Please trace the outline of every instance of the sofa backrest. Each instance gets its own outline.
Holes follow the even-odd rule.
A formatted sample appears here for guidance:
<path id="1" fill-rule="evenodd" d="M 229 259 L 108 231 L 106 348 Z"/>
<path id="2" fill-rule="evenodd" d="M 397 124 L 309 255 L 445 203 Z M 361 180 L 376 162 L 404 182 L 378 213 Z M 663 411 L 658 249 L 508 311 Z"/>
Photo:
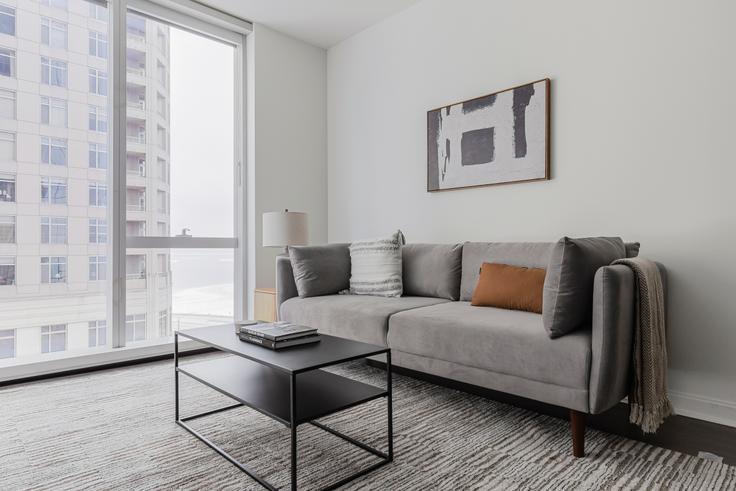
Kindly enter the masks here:
<path id="1" fill-rule="evenodd" d="M 538 243 L 526 242 L 490 243 L 468 242 L 463 245 L 462 258 L 462 269 L 460 291 L 460 301 L 470 301 L 479 277 L 480 268 L 484 262 L 505 264 L 522 267 L 547 268 L 553 243 L 542 242 Z"/>
<path id="2" fill-rule="evenodd" d="M 458 300 L 460 291 L 461 265 L 463 244 L 417 244 L 406 244 L 402 248 L 403 295 L 444 298 L 451 300 Z"/>

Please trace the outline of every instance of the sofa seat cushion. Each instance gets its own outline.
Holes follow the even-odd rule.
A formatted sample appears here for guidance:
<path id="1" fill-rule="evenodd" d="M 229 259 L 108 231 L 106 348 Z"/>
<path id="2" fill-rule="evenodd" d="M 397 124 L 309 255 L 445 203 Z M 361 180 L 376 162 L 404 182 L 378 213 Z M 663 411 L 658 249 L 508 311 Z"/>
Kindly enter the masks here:
<path id="1" fill-rule="evenodd" d="M 316 328 L 319 332 L 379 345 L 386 346 L 386 337 L 389 317 L 395 313 L 449 301 L 445 299 L 425 297 L 380 297 L 364 295 L 329 295 L 324 296 L 305 298 L 294 297 L 281 304 L 280 315 L 281 320 Z"/>
<path id="2" fill-rule="evenodd" d="M 392 315 L 389 322 L 388 345 L 395 350 L 555 385 L 587 390 L 591 350 L 590 330 L 580 330 L 556 339 L 550 339 L 543 326 L 541 314 L 488 307 L 476 307 L 467 302 L 450 302 L 403 312 Z"/>

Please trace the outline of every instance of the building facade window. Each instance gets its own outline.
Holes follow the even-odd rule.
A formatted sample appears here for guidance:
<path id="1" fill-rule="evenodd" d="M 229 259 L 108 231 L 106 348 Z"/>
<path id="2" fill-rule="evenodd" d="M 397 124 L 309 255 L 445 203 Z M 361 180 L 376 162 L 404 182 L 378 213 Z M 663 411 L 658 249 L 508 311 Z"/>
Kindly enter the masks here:
<path id="1" fill-rule="evenodd" d="M 45 257 L 41 257 L 41 283 L 66 283 L 67 279 L 67 258 L 62 256 L 47 256 Z"/>
<path id="2" fill-rule="evenodd" d="M 146 256 L 143 254 L 130 254 L 126 256 L 126 277 L 131 280 L 140 279 L 145 279 L 146 275 Z"/>
<path id="3" fill-rule="evenodd" d="M 16 216 L 0 216 L 0 243 L 5 244 L 11 244 L 15 243 L 16 237 Z"/>
<path id="4" fill-rule="evenodd" d="M 0 4 L 0 33 L 15 36 L 16 20 L 16 13 L 15 9 L 11 7 L 6 5 Z"/>
<path id="5" fill-rule="evenodd" d="M 108 127 L 108 123 L 107 114 L 106 108 L 99 106 L 89 106 L 89 122 L 88 126 L 90 131 L 107 132 Z"/>
<path id="6" fill-rule="evenodd" d="M 94 2 L 89 2 L 89 14 L 91 18 L 105 22 L 108 20 L 107 8 Z"/>
<path id="7" fill-rule="evenodd" d="M 108 55 L 108 46 L 107 35 L 99 32 L 93 31 L 89 31 L 89 55 L 95 56 L 106 59 Z"/>
<path id="8" fill-rule="evenodd" d="M 65 351 L 67 347 L 67 324 L 54 324 L 56 325 L 42 326 L 41 329 L 41 341 L 42 353 L 48 353 Z"/>
<path id="9" fill-rule="evenodd" d="M 158 147 L 165 152 L 168 146 L 167 143 L 167 133 L 165 128 L 161 126 L 157 126 L 157 133 Z"/>
<path id="10" fill-rule="evenodd" d="M 164 214 L 168 213 L 167 212 L 167 194 L 165 191 L 157 190 L 157 196 L 158 212 Z"/>
<path id="11" fill-rule="evenodd" d="M 107 222 L 105 219 L 93 218 L 89 218 L 89 243 L 107 243 Z"/>
<path id="12" fill-rule="evenodd" d="M 16 71 L 16 54 L 14 50 L 8 48 L 0 47 L 0 75 L 11 77 L 15 77 Z"/>
<path id="13" fill-rule="evenodd" d="M 47 45 L 51 47 L 63 49 L 67 49 L 68 31 L 68 27 L 66 23 L 61 22 L 44 17 L 41 17 L 41 40 L 42 44 Z"/>
<path id="14" fill-rule="evenodd" d="M 63 127 L 67 127 L 67 118 L 68 110 L 67 101 L 62 99 L 41 96 L 41 123 L 52 126 Z"/>
<path id="15" fill-rule="evenodd" d="M 41 217 L 41 243 L 46 244 L 67 244 L 67 239 L 68 221 L 67 217 Z"/>
<path id="16" fill-rule="evenodd" d="M 159 180 L 165 183 L 169 183 L 169 169 L 168 164 L 166 160 L 161 158 L 157 158 L 158 168 L 158 176 Z"/>
<path id="17" fill-rule="evenodd" d="M 106 320 L 99 320 L 95 321 L 88 321 L 88 347 L 92 347 L 105 346 L 107 343 L 107 324 Z"/>
<path id="18" fill-rule="evenodd" d="M 57 178 L 41 177 L 41 202 L 45 204 L 64 205 L 67 203 L 67 184 L 65 179 L 61 178 Z"/>
<path id="19" fill-rule="evenodd" d="M 15 202 L 15 176 L 7 175 L 0 174 L 0 202 Z"/>
<path id="20" fill-rule="evenodd" d="M 16 119 L 16 92 L 11 90 L 5 89 L 0 89 L 0 118 L 11 119 L 13 120 Z"/>
<path id="21" fill-rule="evenodd" d="M 16 356 L 16 329 L 4 329 L 0 331 L 0 359 L 4 359 L 13 358 Z"/>
<path id="22" fill-rule="evenodd" d="M 47 164 L 66 166 L 68 162 L 67 151 L 67 141 L 63 139 L 45 137 L 41 137 L 41 162 Z"/>
<path id="23" fill-rule="evenodd" d="M 65 87 L 67 86 L 67 63 L 63 61 L 41 56 L 41 80 L 43 84 L 54 86 Z"/>
<path id="24" fill-rule="evenodd" d="M 0 256 L 0 286 L 9 286 L 15 284 L 16 268 L 16 264 L 15 257 L 9 256 Z"/>
<path id="25" fill-rule="evenodd" d="M 157 222 L 157 231 L 159 236 L 164 237 L 168 237 L 169 233 L 168 226 L 166 222 Z"/>
<path id="26" fill-rule="evenodd" d="M 66 0 L 40 0 L 40 3 L 43 5 L 58 9 L 65 10 L 65 12 L 68 8 L 68 1 Z"/>
<path id="27" fill-rule="evenodd" d="M 89 167 L 99 169 L 108 169 L 108 149 L 107 145 L 103 144 L 93 143 L 89 143 Z"/>
<path id="28" fill-rule="evenodd" d="M 107 73 L 96 69 L 90 68 L 89 71 L 89 90 L 91 93 L 106 96 L 107 94 Z"/>
<path id="29" fill-rule="evenodd" d="M 107 256 L 89 256 L 89 281 L 97 281 L 106 280 L 107 264 Z"/>
<path id="30" fill-rule="evenodd" d="M 161 62 L 157 61 L 157 75 L 159 83 L 165 88 L 167 87 L 167 70 L 166 68 Z"/>
<path id="31" fill-rule="evenodd" d="M 14 161 L 16 158 L 16 137 L 14 133 L 5 131 L 0 131 L 0 161 Z"/>
<path id="32" fill-rule="evenodd" d="M 107 185 L 98 183 L 89 183 L 89 206 L 103 207 L 107 206 Z"/>
<path id="33" fill-rule="evenodd" d="M 163 310 L 159 312 L 159 337 L 168 337 L 172 335 L 171 325 L 169 321 L 169 317 L 168 310 Z"/>
<path id="34" fill-rule="evenodd" d="M 133 314 L 129 315 L 126 315 L 126 327 L 125 325 L 126 342 L 142 341 L 146 339 L 146 314 Z"/>

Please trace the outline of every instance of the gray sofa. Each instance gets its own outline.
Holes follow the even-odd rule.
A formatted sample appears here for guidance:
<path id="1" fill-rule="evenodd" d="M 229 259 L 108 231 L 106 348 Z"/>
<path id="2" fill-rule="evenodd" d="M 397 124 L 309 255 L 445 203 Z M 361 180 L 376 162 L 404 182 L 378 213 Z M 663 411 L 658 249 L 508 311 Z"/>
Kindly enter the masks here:
<path id="1" fill-rule="evenodd" d="M 329 295 L 306 298 L 298 296 L 289 256 L 277 257 L 277 302 L 280 319 L 319 328 L 320 332 L 391 347 L 393 365 L 570 409 L 573 438 L 573 454 L 583 456 L 584 415 L 600 413 L 614 406 L 626 396 L 629 388 L 635 307 L 634 275 L 628 267 L 619 265 L 598 268 L 594 278 L 592 316 L 589 326 L 552 340 L 543 327 L 541 314 L 486 307 L 473 307 L 469 302 L 483 261 L 530 267 L 547 267 L 553 243 L 466 243 L 458 246 L 457 264 L 432 258 L 433 248 L 448 246 L 414 245 L 405 246 L 403 254 L 405 297 L 387 298 L 357 295 Z M 438 282 L 442 283 L 440 290 L 455 292 L 445 297 L 411 295 L 417 291 L 431 290 Z"/>

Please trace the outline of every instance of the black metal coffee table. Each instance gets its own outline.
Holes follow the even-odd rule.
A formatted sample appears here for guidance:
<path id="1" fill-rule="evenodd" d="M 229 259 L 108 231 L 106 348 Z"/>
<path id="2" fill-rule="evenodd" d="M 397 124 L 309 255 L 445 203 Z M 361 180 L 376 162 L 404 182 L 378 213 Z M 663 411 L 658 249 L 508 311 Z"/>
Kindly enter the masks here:
<path id="1" fill-rule="evenodd" d="M 247 465 L 241 463 L 202 434 L 188 425 L 189 421 L 246 405 L 283 424 L 291 430 L 291 490 L 297 490 L 297 427 L 307 422 L 379 457 L 380 461 L 352 475 L 326 486 L 325 489 L 335 489 L 392 461 L 393 451 L 391 362 L 390 349 L 323 334 L 319 343 L 275 351 L 240 341 L 232 324 L 184 330 L 175 333 L 175 414 L 177 423 L 266 488 L 272 490 L 277 489 Z M 320 423 L 316 419 L 383 397 L 387 398 L 388 418 L 388 453 L 380 451 Z M 179 409 L 179 373 L 184 374 L 233 399 L 239 403 L 182 418 Z M 380 354 L 386 354 L 387 388 L 383 389 L 328 372 L 320 369 L 328 366 Z M 179 366 L 179 335 L 237 356 L 221 358 Z"/>

